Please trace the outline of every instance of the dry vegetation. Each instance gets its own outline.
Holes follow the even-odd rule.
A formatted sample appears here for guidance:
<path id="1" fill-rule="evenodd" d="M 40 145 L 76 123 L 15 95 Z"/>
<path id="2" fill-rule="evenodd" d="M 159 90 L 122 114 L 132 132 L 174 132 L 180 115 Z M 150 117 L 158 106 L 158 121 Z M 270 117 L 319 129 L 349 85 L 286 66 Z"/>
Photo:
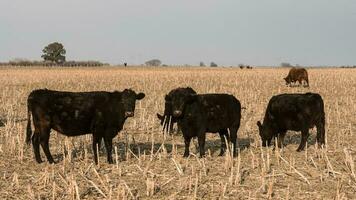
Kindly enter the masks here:
<path id="1" fill-rule="evenodd" d="M 139 68 L 104 68 L 78 69 L 40 68 L 34 69 L 24 68 L 0 69 L 0 116 L 5 125 L 0 128 L 0 199 L 250 199 L 356 199 L 356 171 L 355 167 L 356 153 L 355 143 L 356 139 L 356 69 L 309 69 L 310 88 L 290 88 L 285 86 L 282 78 L 287 74 L 287 69 L 262 69 L 244 70 L 227 68 L 208 69 L 196 68 L 178 69 L 156 68 L 145 69 Z M 68 138 L 53 131 L 50 142 L 50 148 L 54 157 L 60 163 L 53 165 L 46 163 L 38 164 L 34 161 L 32 147 L 25 145 L 26 96 L 35 88 L 45 88 L 70 91 L 117 90 L 129 88 L 146 93 L 146 98 L 138 103 L 135 117 L 128 120 L 123 130 L 114 140 L 116 164 L 111 165 L 107 164 L 105 150 L 101 149 L 99 166 L 93 164 L 90 135 L 72 138 Z M 198 159 L 194 153 L 188 159 L 183 159 L 183 140 L 181 135 L 164 136 L 154 113 L 163 111 L 165 93 L 178 86 L 190 86 L 200 93 L 233 93 L 247 109 L 242 112 L 242 125 L 238 132 L 239 155 L 236 159 L 229 156 L 218 157 L 220 142 L 218 134 L 208 134 L 206 147 L 207 157 L 203 159 Z M 327 148 L 317 149 L 315 143 L 315 129 L 311 130 L 307 151 L 299 153 L 295 152 L 300 140 L 300 133 L 288 132 L 284 149 L 262 148 L 255 121 L 263 119 L 265 108 L 271 96 L 280 93 L 300 93 L 309 91 L 318 92 L 324 98 L 327 121 L 326 131 L 327 137 Z M 194 143 L 191 147 L 193 153 L 197 151 Z"/>

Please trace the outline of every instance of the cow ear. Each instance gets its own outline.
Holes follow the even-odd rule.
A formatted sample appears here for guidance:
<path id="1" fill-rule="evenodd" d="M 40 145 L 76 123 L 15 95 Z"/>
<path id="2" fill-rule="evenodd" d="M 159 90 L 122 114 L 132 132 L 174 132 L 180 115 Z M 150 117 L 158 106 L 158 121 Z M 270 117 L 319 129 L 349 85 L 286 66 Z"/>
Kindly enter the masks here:
<path id="1" fill-rule="evenodd" d="M 186 101 L 187 103 L 191 103 L 195 101 L 196 100 L 198 96 L 194 94 L 190 94 L 189 96 L 188 94 Z"/>
<path id="2" fill-rule="evenodd" d="M 163 120 L 164 118 L 164 116 L 159 114 L 158 112 L 157 115 L 157 116 L 159 120 Z"/>
<path id="3" fill-rule="evenodd" d="M 143 99 L 145 96 L 145 94 L 143 93 L 138 93 L 140 94 L 136 94 L 136 99 L 139 100 Z"/>
<path id="4" fill-rule="evenodd" d="M 165 101 L 171 101 L 171 97 L 169 95 L 165 95 Z"/>

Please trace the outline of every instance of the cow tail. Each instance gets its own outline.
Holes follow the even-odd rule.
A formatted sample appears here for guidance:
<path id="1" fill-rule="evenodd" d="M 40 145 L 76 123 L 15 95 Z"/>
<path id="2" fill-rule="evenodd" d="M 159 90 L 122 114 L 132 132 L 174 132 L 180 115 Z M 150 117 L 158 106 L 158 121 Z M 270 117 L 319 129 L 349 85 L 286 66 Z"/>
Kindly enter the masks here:
<path id="1" fill-rule="evenodd" d="M 27 107 L 27 119 L 28 117 L 27 122 L 26 138 L 26 143 L 29 145 L 31 141 L 32 132 L 31 123 L 31 114 L 32 116 L 31 110 L 31 106 L 30 101 L 28 98 Z"/>
<path id="2" fill-rule="evenodd" d="M 321 108 L 322 118 L 321 119 L 323 124 L 325 125 L 325 112 L 324 108 L 325 110 L 324 106 L 324 102 L 321 96 L 319 94 L 320 102 L 321 102 L 320 105 L 321 103 L 320 108 L 321 106 L 320 110 Z"/>

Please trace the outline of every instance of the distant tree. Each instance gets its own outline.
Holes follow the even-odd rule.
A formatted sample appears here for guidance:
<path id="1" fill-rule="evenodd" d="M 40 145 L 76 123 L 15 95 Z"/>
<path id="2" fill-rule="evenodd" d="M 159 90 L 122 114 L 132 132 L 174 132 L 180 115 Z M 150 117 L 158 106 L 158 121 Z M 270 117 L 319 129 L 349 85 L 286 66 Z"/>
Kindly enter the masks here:
<path id="1" fill-rule="evenodd" d="M 46 61 L 49 61 L 57 63 L 57 64 L 65 62 L 65 57 L 66 51 L 61 43 L 55 42 L 48 45 L 42 50 L 43 54 L 41 57 Z"/>
<path id="2" fill-rule="evenodd" d="M 240 64 L 238 65 L 240 69 L 243 69 L 245 67 L 244 64 Z"/>
<path id="3" fill-rule="evenodd" d="M 293 65 L 291 65 L 291 64 L 286 62 L 282 62 L 281 65 L 281 67 L 293 67 Z"/>
<path id="4" fill-rule="evenodd" d="M 148 66 L 160 66 L 162 62 L 158 59 L 154 59 L 150 60 L 144 63 Z"/>
<path id="5" fill-rule="evenodd" d="M 127 65 L 127 63 L 125 61 L 124 64 L 125 68 Z"/>
<path id="6" fill-rule="evenodd" d="M 212 62 L 210 63 L 210 67 L 218 67 L 218 65 L 216 63 Z"/>
<path id="7" fill-rule="evenodd" d="M 205 67 L 206 66 L 204 62 L 200 62 L 199 66 L 201 67 Z"/>

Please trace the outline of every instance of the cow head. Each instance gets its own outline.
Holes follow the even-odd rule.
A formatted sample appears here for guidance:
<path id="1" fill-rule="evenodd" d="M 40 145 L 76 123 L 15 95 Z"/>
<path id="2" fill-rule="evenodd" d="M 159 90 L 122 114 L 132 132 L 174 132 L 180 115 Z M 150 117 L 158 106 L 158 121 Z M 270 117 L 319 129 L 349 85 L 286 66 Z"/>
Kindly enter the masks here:
<path id="1" fill-rule="evenodd" d="M 271 143 L 272 137 L 272 131 L 270 127 L 262 124 L 261 123 L 259 120 L 257 123 L 257 125 L 259 129 L 259 134 L 261 138 L 262 142 L 262 146 L 264 146 L 264 147 L 268 145 L 268 147 Z"/>
<path id="2" fill-rule="evenodd" d="M 130 89 L 125 89 L 125 90 L 121 92 L 121 101 L 123 105 L 125 117 L 133 117 L 134 115 L 135 106 L 136 100 L 140 100 L 144 98 L 145 96 L 145 94 L 144 93 L 140 93 L 136 94 L 135 91 L 134 91 Z"/>
<path id="3" fill-rule="evenodd" d="M 160 121 L 160 123 L 162 126 L 165 118 L 165 116 L 158 113 L 156 113 L 157 117 Z"/>
<path id="4" fill-rule="evenodd" d="M 291 83 L 291 78 L 288 76 L 283 79 L 286 81 L 286 85 L 287 85 Z"/>
<path id="5" fill-rule="evenodd" d="M 184 103 L 187 99 L 189 102 L 189 97 L 187 97 L 191 94 L 196 94 L 196 92 L 190 87 L 183 88 L 181 87 L 173 90 L 168 93 L 165 98 L 165 115 L 168 116 L 179 116 L 182 114 L 182 110 L 184 106 Z M 179 109 L 173 109 L 173 104 L 175 104 L 175 107 Z M 178 111 L 176 113 L 176 115 L 174 115 L 174 111 Z"/>
<path id="6" fill-rule="evenodd" d="M 197 95 L 195 94 L 173 94 L 169 95 L 166 95 L 165 100 L 171 104 L 171 106 L 172 112 L 174 117 L 178 118 L 182 116 L 184 109 L 185 105 L 190 103 L 194 101 L 197 97 Z"/>

